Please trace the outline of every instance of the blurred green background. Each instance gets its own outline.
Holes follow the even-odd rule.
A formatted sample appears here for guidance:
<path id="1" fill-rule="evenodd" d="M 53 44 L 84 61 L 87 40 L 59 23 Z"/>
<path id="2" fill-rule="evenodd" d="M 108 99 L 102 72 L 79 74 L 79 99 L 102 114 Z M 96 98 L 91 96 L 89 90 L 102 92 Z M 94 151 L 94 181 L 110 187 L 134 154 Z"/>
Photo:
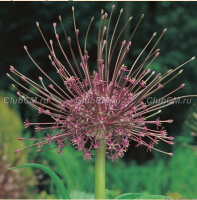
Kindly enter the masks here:
<path id="1" fill-rule="evenodd" d="M 71 147 L 66 147 L 62 155 L 58 156 L 55 151 L 49 151 L 37 154 L 35 149 L 30 149 L 17 156 L 12 153 L 14 149 L 19 148 L 25 144 L 16 140 L 19 136 L 30 137 L 35 137 L 34 127 L 23 128 L 23 122 L 27 117 L 31 122 L 38 121 L 48 121 L 47 117 L 38 116 L 36 111 L 26 104 L 4 104 L 4 97 L 17 99 L 15 92 L 11 86 L 12 81 L 5 75 L 9 70 L 9 65 L 13 65 L 17 70 L 35 81 L 41 74 L 30 60 L 23 49 L 23 45 L 27 46 L 30 53 L 39 65 L 59 84 L 63 86 L 60 79 L 51 65 L 48 56 L 48 51 L 34 22 L 38 21 L 47 40 L 51 39 L 55 41 L 55 36 L 52 24 L 58 21 L 58 15 L 61 15 L 68 35 L 72 40 L 73 49 L 77 53 L 77 49 L 73 25 L 71 6 L 75 6 L 76 22 L 80 32 L 79 37 L 82 46 L 91 16 L 95 17 L 89 33 L 87 48 L 90 53 L 90 71 L 96 70 L 96 50 L 100 11 L 102 9 L 109 14 L 111 9 L 111 5 L 116 4 L 111 26 L 114 27 L 121 7 L 124 10 L 118 30 L 120 30 L 129 17 L 133 15 L 133 20 L 126 29 L 120 40 L 128 39 L 135 27 L 142 13 L 144 13 L 145 17 L 134 36 L 130 50 L 124 64 L 130 67 L 147 42 L 154 32 L 161 34 L 164 28 L 169 29 L 157 47 L 161 49 L 161 54 L 149 68 L 164 74 L 169 69 L 173 69 L 197 54 L 197 14 L 196 10 L 197 2 L 123 2 L 97 2 L 93 1 L 85 2 L 72 2 L 0 2 L 0 104 L 0 177 L 0 198 L 58 198 L 58 192 L 48 176 L 39 170 L 24 169 L 16 172 L 6 172 L 8 167 L 31 162 L 43 163 L 53 169 L 62 179 L 72 198 L 94 198 L 94 159 L 88 162 L 83 160 L 81 154 Z M 197 158 L 196 153 L 182 143 L 195 144 L 195 140 L 190 134 L 190 129 L 183 123 L 189 117 L 191 104 L 195 103 L 197 99 L 193 99 L 190 104 L 174 105 L 164 109 L 160 115 L 161 119 L 174 119 L 174 123 L 164 125 L 168 133 L 176 139 L 173 147 L 160 143 L 159 148 L 169 152 L 173 151 L 174 157 L 169 157 L 157 152 L 147 152 L 143 147 L 135 148 L 136 143 L 132 143 L 124 158 L 112 162 L 107 159 L 106 168 L 106 188 L 115 191 L 117 195 L 126 192 L 166 195 L 173 198 L 197 198 L 197 192 L 196 188 L 197 182 Z M 184 72 L 160 91 L 156 93 L 155 97 L 161 97 L 178 87 L 182 82 L 187 85 L 173 95 L 179 96 L 197 93 L 197 73 L 196 60 L 184 67 Z M 58 22 L 57 30 L 66 53 L 71 58 L 66 40 L 63 36 L 63 32 Z M 65 62 L 57 45 L 54 44 L 57 57 L 64 63 Z M 23 80 L 17 79 L 21 84 Z M 10 191 L 14 191 L 12 197 Z M 78 60 L 80 55 L 76 54 Z M 111 27 L 110 35 L 113 29 Z M 148 53 L 149 48 L 144 55 Z"/>

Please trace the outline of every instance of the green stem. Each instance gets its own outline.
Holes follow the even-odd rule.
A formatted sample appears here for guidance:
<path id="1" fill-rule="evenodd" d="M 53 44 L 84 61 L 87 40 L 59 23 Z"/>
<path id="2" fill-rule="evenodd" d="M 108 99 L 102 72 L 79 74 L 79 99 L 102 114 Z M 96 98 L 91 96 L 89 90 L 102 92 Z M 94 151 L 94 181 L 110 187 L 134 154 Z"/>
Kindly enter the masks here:
<path id="1" fill-rule="evenodd" d="M 105 159 L 106 145 L 104 141 L 102 141 L 101 144 L 101 146 L 96 153 L 95 160 L 95 199 L 105 199 Z"/>

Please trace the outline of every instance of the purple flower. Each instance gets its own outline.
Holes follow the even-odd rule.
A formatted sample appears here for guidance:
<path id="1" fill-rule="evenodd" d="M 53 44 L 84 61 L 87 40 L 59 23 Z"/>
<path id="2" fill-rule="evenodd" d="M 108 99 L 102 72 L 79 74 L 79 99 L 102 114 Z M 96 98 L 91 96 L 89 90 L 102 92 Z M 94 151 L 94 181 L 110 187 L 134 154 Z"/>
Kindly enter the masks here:
<path id="1" fill-rule="evenodd" d="M 30 90 L 16 81 L 8 74 L 6 74 L 22 88 L 36 96 L 36 100 L 30 101 L 28 96 L 24 94 L 13 85 L 17 90 L 17 94 L 37 110 L 40 115 L 49 115 L 52 121 L 45 123 L 32 123 L 27 120 L 25 122 L 25 127 L 35 125 L 38 132 L 45 130 L 52 130 L 46 136 L 39 139 L 29 139 L 36 141 L 32 146 L 38 146 L 37 152 L 41 152 L 48 149 L 57 148 L 57 153 L 61 154 L 64 147 L 72 143 L 78 150 L 83 152 L 83 158 L 89 160 L 93 154 L 89 152 L 93 149 L 98 150 L 100 147 L 100 142 L 105 140 L 107 157 L 112 160 L 119 157 L 123 157 L 125 152 L 129 149 L 130 141 L 136 141 L 136 147 L 142 146 L 146 146 L 148 152 L 153 149 L 172 156 L 173 154 L 156 149 L 155 146 L 161 141 L 165 142 L 171 145 L 173 137 L 169 136 L 163 126 L 164 123 L 172 123 L 171 119 L 163 120 L 155 116 L 159 114 L 162 108 L 173 104 L 176 98 L 166 101 L 162 101 L 163 97 L 157 101 L 146 104 L 146 99 L 156 92 L 161 89 L 170 81 L 184 70 L 180 70 L 172 79 L 166 80 L 168 77 L 184 65 L 194 59 L 194 57 L 188 61 L 173 70 L 169 70 L 162 76 L 159 72 L 157 75 L 148 68 L 159 55 L 159 49 L 156 49 L 156 45 L 167 30 L 168 29 L 164 29 L 160 36 L 147 55 L 141 64 L 137 64 L 139 59 L 156 35 L 155 32 L 135 61 L 130 67 L 124 66 L 124 59 L 129 51 L 134 34 L 138 26 L 144 15 L 142 15 L 134 31 L 128 40 L 120 41 L 119 39 L 127 24 L 131 21 L 132 17 L 130 17 L 115 41 L 116 28 L 119 23 L 119 19 L 123 11 L 121 8 L 119 16 L 111 37 L 109 37 L 110 22 L 115 5 L 112 10 L 107 24 L 108 15 L 101 9 L 101 16 L 100 25 L 98 33 L 97 60 L 97 70 L 91 75 L 88 60 L 91 55 L 86 48 L 88 34 L 93 18 L 91 19 L 85 39 L 84 50 L 82 50 L 79 41 L 79 30 L 77 29 L 74 14 L 74 7 L 72 7 L 75 32 L 79 52 L 80 60 L 79 64 L 77 61 L 71 45 L 71 38 L 68 37 L 64 29 L 61 16 L 59 18 L 69 46 L 74 63 L 74 67 L 68 58 L 61 45 L 59 36 L 56 30 L 57 23 L 53 24 L 55 32 L 55 37 L 66 62 L 65 66 L 57 59 L 53 46 L 53 41 L 47 42 L 43 35 L 38 22 L 36 24 L 49 50 L 50 54 L 49 59 L 66 87 L 62 88 L 46 74 L 33 59 L 29 53 L 25 45 L 24 48 L 30 58 L 36 66 L 51 83 L 48 87 L 44 83 L 44 78 L 39 77 L 40 84 L 31 80 L 20 73 L 12 65 L 9 70 L 19 77 L 37 91 L 37 93 Z M 165 98 L 185 86 L 182 83 L 178 88 L 167 94 Z M 114 49 L 119 48 L 118 56 L 114 56 Z M 112 78 L 109 74 L 110 68 L 113 71 Z M 26 147 L 14 151 L 17 153 Z M 155 128 L 150 128 L 150 125 L 155 125 Z M 112 66 L 112 60 L 116 63 Z M 25 138 L 20 138 L 20 140 L 25 140 Z"/>

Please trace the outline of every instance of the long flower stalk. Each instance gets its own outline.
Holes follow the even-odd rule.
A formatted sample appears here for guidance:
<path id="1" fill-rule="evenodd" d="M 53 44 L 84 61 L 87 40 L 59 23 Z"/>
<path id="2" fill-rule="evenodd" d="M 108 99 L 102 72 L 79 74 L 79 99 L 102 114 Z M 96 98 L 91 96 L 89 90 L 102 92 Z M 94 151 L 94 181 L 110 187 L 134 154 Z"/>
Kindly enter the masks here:
<path id="1" fill-rule="evenodd" d="M 105 141 L 102 141 L 101 144 L 100 148 L 98 150 L 95 154 L 95 199 L 105 199 L 105 168 L 106 146 Z"/>

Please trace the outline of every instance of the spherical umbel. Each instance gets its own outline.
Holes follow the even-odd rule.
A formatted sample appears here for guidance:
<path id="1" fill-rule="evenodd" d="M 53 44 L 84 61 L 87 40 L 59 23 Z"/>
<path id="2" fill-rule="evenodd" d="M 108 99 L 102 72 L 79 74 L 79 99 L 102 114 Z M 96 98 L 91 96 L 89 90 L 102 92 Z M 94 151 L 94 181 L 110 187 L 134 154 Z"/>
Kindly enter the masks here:
<path id="1" fill-rule="evenodd" d="M 194 57 L 176 68 L 168 70 L 163 76 L 160 72 L 151 71 L 151 64 L 160 56 L 160 49 L 155 49 L 158 43 L 167 30 L 166 27 L 161 33 L 154 46 L 151 43 L 153 38 L 157 37 L 156 32 L 152 33 L 150 39 L 147 43 L 134 62 L 130 63 L 130 66 L 125 66 L 124 61 L 131 47 L 133 37 L 145 14 L 142 14 L 136 26 L 129 39 L 120 41 L 121 35 L 132 18 L 131 16 L 121 30 L 120 35 L 116 39 L 117 31 L 116 27 L 123 12 L 123 9 L 120 10 L 118 19 L 111 36 L 109 36 L 110 19 L 115 8 L 113 4 L 110 16 L 101 9 L 101 14 L 97 46 L 95 51 L 97 56 L 95 62 L 98 69 L 91 74 L 90 71 L 89 57 L 95 52 L 88 52 L 87 47 L 88 36 L 94 17 L 91 18 L 85 37 L 84 47 L 82 51 L 79 41 L 80 32 L 77 26 L 77 20 L 75 20 L 74 7 L 72 7 L 74 26 L 74 34 L 76 38 L 79 54 L 76 56 L 72 48 L 71 39 L 67 34 L 63 26 L 62 17 L 58 17 L 68 43 L 72 58 L 70 59 L 61 44 L 61 40 L 56 29 L 58 23 L 53 23 L 56 41 L 66 61 L 61 63 L 56 56 L 53 46 L 53 40 L 47 42 L 41 30 L 39 23 L 35 23 L 49 51 L 49 59 L 51 64 L 62 80 L 65 87 L 61 87 L 34 61 L 25 45 L 24 48 L 32 62 L 42 72 L 43 76 L 38 77 L 39 83 L 33 81 L 19 72 L 12 66 L 10 66 L 10 72 L 25 81 L 25 84 L 17 82 L 11 75 L 7 73 L 8 76 L 24 90 L 33 95 L 37 98 L 31 101 L 30 97 L 22 92 L 15 85 L 11 85 L 17 90 L 17 95 L 26 100 L 29 105 L 36 109 L 39 115 L 47 115 L 51 117 L 51 121 L 42 123 L 35 122 L 35 123 L 30 122 L 26 119 L 24 123 L 25 128 L 34 125 L 36 132 L 42 134 L 41 130 L 48 130 L 48 134 L 37 139 L 18 138 L 18 140 L 30 140 L 35 142 L 34 144 L 14 151 L 16 153 L 31 146 L 37 147 L 37 153 L 50 149 L 55 148 L 60 155 L 65 146 L 71 144 L 79 151 L 83 152 L 83 158 L 89 160 L 94 153 L 92 150 L 98 151 L 103 141 L 106 146 L 106 154 L 108 158 L 112 160 L 124 156 L 130 145 L 130 141 L 136 141 L 136 147 L 146 146 L 147 151 L 156 150 L 171 156 L 174 154 L 158 150 L 155 146 L 161 141 L 171 145 L 174 138 L 168 135 L 163 125 L 166 123 L 172 123 L 173 119 L 161 120 L 159 116 L 164 107 L 169 106 L 174 104 L 176 99 L 185 97 L 175 97 L 168 101 L 163 100 L 172 95 L 178 90 L 183 88 L 185 84 L 181 85 L 156 101 L 148 102 L 146 100 L 159 90 L 163 89 L 167 84 L 183 72 L 182 68 L 177 74 L 173 73 L 189 62 L 196 58 Z M 138 63 L 147 49 L 151 50 L 146 54 L 142 63 Z M 49 85 L 45 85 L 45 77 L 50 82 Z M 118 49 L 118 55 L 114 54 L 114 49 Z M 31 85 L 32 91 L 24 85 Z M 113 72 L 111 77 L 109 71 Z M 86 144 L 90 144 L 88 148 Z"/>

